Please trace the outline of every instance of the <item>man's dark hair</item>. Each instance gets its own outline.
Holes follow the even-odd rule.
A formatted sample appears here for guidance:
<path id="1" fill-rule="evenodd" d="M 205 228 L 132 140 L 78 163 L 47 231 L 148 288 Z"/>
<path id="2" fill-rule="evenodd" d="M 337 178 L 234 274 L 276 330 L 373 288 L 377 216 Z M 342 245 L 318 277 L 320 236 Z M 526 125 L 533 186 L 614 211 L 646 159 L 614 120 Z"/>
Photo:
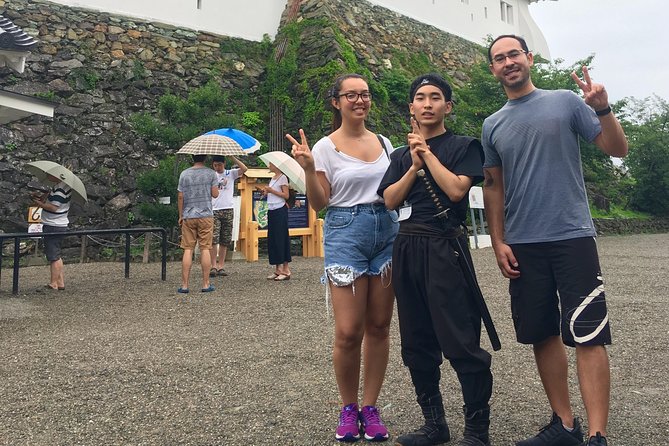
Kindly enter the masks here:
<path id="1" fill-rule="evenodd" d="M 192 155 L 193 162 L 196 163 L 201 162 L 205 162 L 207 155 L 197 154 L 199 155 Z"/>
<path id="2" fill-rule="evenodd" d="M 418 77 L 413 81 L 410 87 L 409 102 L 413 102 L 414 97 L 418 89 L 425 85 L 432 85 L 440 89 L 444 95 L 446 101 L 450 101 L 452 96 L 452 91 L 451 87 L 445 79 L 440 75 L 436 73 L 429 73 Z"/>
<path id="3" fill-rule="evenodd" d="M 217 156 L 213 156 L 212 159 L 213 162 L 225 162 L 225 156 L 215 155 Z"/>
<path id="4" fill-rule="evenodd" d="M 494 44 L 498 41 L 504 38 L 512 38 L 516 40 L 520 43 L 522 50 L 526 52 L 526 53 L 530 51 L 524 38 L 516 35 L 510 34 L 504 34 L 506 35 L 501 35 L 494 39 L 490 44 L 488 48 L 488 57 L 489 63 L 492 63 L 492 58 L 491 49 Z"/>

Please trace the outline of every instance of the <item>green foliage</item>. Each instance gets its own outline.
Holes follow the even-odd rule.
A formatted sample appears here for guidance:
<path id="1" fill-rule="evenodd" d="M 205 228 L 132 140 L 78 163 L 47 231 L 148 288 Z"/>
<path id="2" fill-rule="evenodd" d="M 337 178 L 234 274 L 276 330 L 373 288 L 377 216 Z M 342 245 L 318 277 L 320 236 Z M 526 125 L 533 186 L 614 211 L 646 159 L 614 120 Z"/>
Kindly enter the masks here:
<path id="1" fill-rule="evenodd" d="M 489 70 L 487 61 L 483 61 L 471 67 L 468 74 L 470 79 L 463 87 L 453 89 L 455 102 L 453 115 L 449 127 L 456 133 L 480 138 L 483 120 L 501 108 L 507 100 L 504 91 L 497 80 L 492 75 Z"/>
<path id="2" fill-rule="evenodd" d="M 382 71 L 380 79 L 381 83 L 386 89 L 390 101 L 397 104 L 408 103 L 408 94 L 412 79 L 401 70 L 393 68 L 394 69 Z"/>
<path id="3" fill-rule="evenodd" d="M 140 175 L 137 179 L 137 185 L 138 189 L 147 195 L 155 197 L 171 197 L 171 202 L 176 202 L 178 181 L 179 174 L 190 165 L 182 160 L 177 160 L 176 156 L 169 156 L 160 161 L 157 168 L 146 172 Z"/>
<path id="4" fill-rule="evenodd" d="M 109 260 L 115 257 L 115 252 L 113 248 L 109 247 L 102 247 L 100 251 L 100 257 L 103 259 Z"/>
<path id="5" fill-rule="evenodd" d="M 154 203 L 142 203 L 140 206 L 140 211 L 147 220 L 157 225 L 157 226 L 169 229 L 177 225 L 178 219 L 178 210 L 177 205 L 173 203 L 169 205 L 158 204 Z"/>
<path id="6" fill-rule="evenodd" d="M 97 84 L 101 77 L 99 73 L 93 69 L 86 67 L 82 67 L 73 69 L 71 73 L 71 84 L 73 81 L 75 88 L 82 88 L 85 90 L 93 90 L 96 88 Z"/>
<path id="7" fill-rule="evenodd" d="M 625 128 L 630 144 L 630 152 L 624 162 L 635 181 L 635 185 L 632 195 L 632 206 L 636 209 L 658 215 L 669 215 L 669 102 L 656 96 L 639 101 L 631 101 L 628 112 L 631 121 L 625 122 Z"/>
<path id="8" fill-rule="evenodd" d="M 56 101 L 57 97 L 54 91 L 51 90 L 47 92 L 41 92 L 37 93 L 36 92 L 34 96 L 38 98 L 53 102 Z"/>
<path id="9" fill-rule="evenodd" d="M 142 61 L 138 59 L 135 59 L 133 63 L 133 68 L 132 72 L 134 77 L 137 78 L 144 78 L 146 75 L 146 70 Z"/>
<path id="10" fill-rule="evenodd" d="M 146 172 L 138 177 L 137 183 L 138 188 L 144 193 L 155 198 L 170 196 L 170 204 L 168 205 L 152 202 L 140 204 L 140 212 L 147 220 L 161 227 L 170 228 L 176 225 L 178 219 L 177 196 L 178 177 L 181 172 L 189 166 L 186 162 L 177 160 L 176 156 L 170 156 L 160 161 L 158 168 Z M 129 213 L 128 218 L 130 224 L 130 214 Z"/>
<path id="11" fill-rule="evenodd" d="M 241 123 L 243 127 L 251 131 L 262 127 L 264 121 L 263 120 L 259 112 L 244 112 L 242 114 Z"/>
<path id="12" fill-rule="evenodd" d="M 590 207 L 592 218 L 606 218 L 629 219 L 635 219 L 646 220 L 652 217 L 647 213 L 639 212 L 616 205 L 612 205 L 608 213 L 607 212 L 600 210 L 595 207 Z"/>
<path id="13" fill-rule="evenodd" d="M 207 131 L 223 127 L 234 127 L 238 120 L 230 103 L 228 93 L 223 90 L 217 82 L 211 81 L 205 85 L 192 91 L 186 99 L 167 93 L 160 98 L 158 106 L 158 115 L 155 117 L 147 113 L 140 113 L 131 116 L 131 121 L 136 131 L 145 138 L 152 140 L 167 148 L 178 148 L 189 140 Z"/>
<path id="14" fill-rule="evenodd" d="M 8 142 L 4 144 L 4 149 L 7 151 L 13 151 L 19 146 L 14 142 Z"/>
<path id="15" fill-rule="evenodd" d="M 232 54 L 238 57 L 258 59 L 266 59 L 272 51 L 272 42 L 269 35 L 265 34 L 261 42 L 254 42 L 232 37 L 224 38 L 220 43 L 220 52 L 223 54 Z"/>

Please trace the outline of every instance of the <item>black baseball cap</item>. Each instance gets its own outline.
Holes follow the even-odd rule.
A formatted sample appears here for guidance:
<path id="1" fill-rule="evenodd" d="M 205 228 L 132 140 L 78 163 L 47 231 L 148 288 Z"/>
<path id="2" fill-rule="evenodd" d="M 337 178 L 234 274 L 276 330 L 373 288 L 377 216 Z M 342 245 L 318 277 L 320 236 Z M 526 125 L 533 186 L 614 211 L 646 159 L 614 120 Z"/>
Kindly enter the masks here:
<path id="1" fill-rule="evenodd" d="M 414 97 L 418 89 L 426 85 L 432 85 L 440 89 L 444 95 L 445 99 L 450 102 L 452 95 L 452 91 L 451 87 L 445 79 L 440 75 L 436 73 L 430 73 L 417 77 L 412 83 L 410 89 L 410 102 L 413 102 Z"/>

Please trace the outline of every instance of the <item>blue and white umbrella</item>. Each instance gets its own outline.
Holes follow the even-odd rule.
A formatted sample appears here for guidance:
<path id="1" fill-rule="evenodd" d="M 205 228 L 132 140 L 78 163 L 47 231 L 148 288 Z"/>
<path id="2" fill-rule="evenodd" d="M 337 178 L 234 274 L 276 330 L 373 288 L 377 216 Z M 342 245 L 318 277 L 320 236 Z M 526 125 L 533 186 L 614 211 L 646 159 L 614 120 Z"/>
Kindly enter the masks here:
<path id="1" fill-rule="evenodd" d="M 240 130 L 232 128 L 221 128 L 205 133 L 205 135 L 214 134 L 224 136 L 233 140 L 238 143 L 241 147 L 245 154 L 250 154 L 260 149 L 260 144 L 255 138 L 248 134 Z"/>

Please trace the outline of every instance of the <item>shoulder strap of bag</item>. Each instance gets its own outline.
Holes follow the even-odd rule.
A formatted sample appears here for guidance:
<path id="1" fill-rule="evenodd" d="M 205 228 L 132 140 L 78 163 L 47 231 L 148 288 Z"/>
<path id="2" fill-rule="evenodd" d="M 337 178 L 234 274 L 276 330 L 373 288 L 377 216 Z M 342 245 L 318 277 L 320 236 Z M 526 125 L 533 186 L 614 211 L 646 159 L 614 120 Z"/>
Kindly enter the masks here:
<path id="1" fill-rule="evenodd" d="M 385 153 L 389 160 L 389 154 L 388 149 L 381 135 L 379 134 L 376 135 Z"/>

